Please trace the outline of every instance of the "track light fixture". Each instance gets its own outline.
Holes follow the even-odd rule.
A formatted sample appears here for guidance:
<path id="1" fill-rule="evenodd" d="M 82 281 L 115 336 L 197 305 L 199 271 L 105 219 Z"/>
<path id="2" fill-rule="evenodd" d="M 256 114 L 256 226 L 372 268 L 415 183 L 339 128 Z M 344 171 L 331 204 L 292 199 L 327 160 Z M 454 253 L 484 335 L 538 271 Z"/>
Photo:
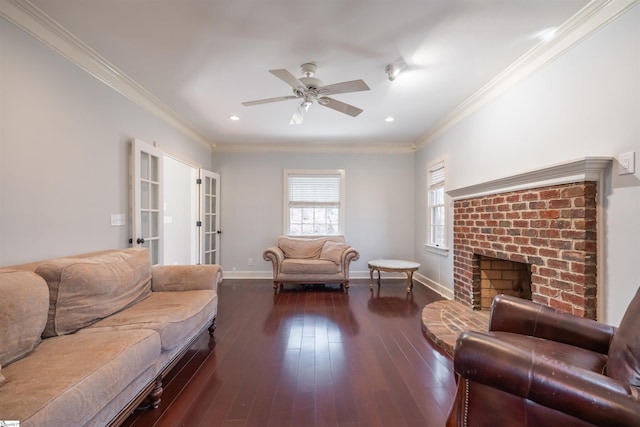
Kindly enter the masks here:
<path id="1" fill-rule="evenodd" d="M 398 64 L 392 63 L 394 64 L 388 64 L 385 68 L 385 72 L 387 73 L 388 79 L 393 82 L 400 73 L 400 67 L 396 65 Z"/>
<path id="2" fill-rule="evenodd" d="M 389 64 L 385 67 L 385 71 L 390 81 L 394 81 L 401 72 L 407 68 L 407 65 L 402 57 L 393 62 Z"/>

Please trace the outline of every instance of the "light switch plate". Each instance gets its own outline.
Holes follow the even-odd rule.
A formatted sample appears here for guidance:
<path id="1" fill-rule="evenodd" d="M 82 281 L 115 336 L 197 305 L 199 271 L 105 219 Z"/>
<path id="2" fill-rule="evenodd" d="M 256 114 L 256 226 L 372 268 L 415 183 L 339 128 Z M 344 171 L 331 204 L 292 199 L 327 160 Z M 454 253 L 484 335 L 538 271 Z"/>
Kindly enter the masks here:
<path id="1" fill-rule="evenodd" d="M 621 175 L 627 174 L 631 174 L 635 173 L 635 153 L 633 150 L 632 152 L 622 153 L 618 155 L 618 174 Z"/>
<path id="2" fill-rule="evenodd" d="M 111 226 L 125 226 L 126 224 L 125 214 L 111 214 L 111 220 L 110 222 Z"/>

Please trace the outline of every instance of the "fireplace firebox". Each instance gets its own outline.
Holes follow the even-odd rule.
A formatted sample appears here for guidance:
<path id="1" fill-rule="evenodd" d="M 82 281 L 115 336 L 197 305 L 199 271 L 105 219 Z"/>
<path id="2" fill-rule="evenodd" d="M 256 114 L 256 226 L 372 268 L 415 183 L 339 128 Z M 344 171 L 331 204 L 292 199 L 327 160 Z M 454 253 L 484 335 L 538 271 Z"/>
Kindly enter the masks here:
<path id="1" fill-rule="evenodd" d="M 480 309 L 485 310 L 490 309 L 491 303 L 494 297 L 499 294 L 509 295 L 529 300 L 531 300 L 532 295 L 531 288 L 531 267 L 529 264 L 499 259 L 481 255 L 476 255 L 473 263 L 474 273 L 474 287 L 480 288 Z"/>

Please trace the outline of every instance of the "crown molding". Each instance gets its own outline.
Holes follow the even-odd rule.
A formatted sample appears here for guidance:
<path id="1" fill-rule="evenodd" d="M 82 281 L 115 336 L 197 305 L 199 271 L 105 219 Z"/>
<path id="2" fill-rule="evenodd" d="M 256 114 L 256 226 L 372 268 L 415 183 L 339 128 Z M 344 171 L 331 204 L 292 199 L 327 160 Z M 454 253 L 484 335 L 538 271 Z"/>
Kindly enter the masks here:
<path id="1" fill-rule="evenodd" d="M 479 197 L 492 194 L 499 194 L 507 192 L 564 184 L 589 181 L 601 182 L 604 172 L 612 163 L 613 157 L 587 157 L 570 161 L 490 181 L 456 189 L 447 190 L 446 192 L 454 201 L 459 200 Z"/>
<path id="2" fill-rule="evenodd" d="M 27 0 L 0 0 L 0 16 L 46 45 L 50 48 L 138 105 L 168 123 L 181 132 L 209 149 L 213 149 L 216 144 L 207 138 L 204 134 L 132 79 L 56 22 Z"/>
<path id="3" fill-rule="evenodd" d="M 353 144 L 343 143 L 339 144 L 325 143 L 309 143 L 273 144 L 217 143 L 214 152 L 233 152 L 237 153 L 256 152 L 289 152 L 312 153 L 377 153 L 398 154 L 415 153 L 416 147 L 412 144 Z"/>
<path id="4" fill-rule="evenodd" d="M 488 103 L 502 93 L 520 81 L 560 56 L 580 42 L 639 3 L 640 0 L 593 0 L 558 28 L 554 38 L 548 41 L 540 42 L 494 78 L 432 127 L 420 140 L 416 145 L 419 150 L 442 135 L 455 125 Z"/>

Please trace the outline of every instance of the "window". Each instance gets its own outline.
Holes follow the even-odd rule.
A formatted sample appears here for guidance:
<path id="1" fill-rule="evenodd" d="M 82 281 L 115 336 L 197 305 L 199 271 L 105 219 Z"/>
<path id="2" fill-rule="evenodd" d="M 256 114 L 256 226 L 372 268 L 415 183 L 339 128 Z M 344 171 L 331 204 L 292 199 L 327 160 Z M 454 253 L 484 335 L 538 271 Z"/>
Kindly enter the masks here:
<path id="1" fill-rule="evenodd" d="M 284 170 L 284 184 L 285 188 L 284 195 L 285 205 L 284 226 L 285 234 L 296 236 L 318 236 L 344 234 L 344 170 Z"/>
<path id="2" fill-rule="evenodd" d="M 438 248 L 446 249 L 447 245 L 446 238 L 446 220 L 445 197 L 444 191 L 445 187 L 445 163 L 443 159 L 432 163 L 427 166 L 427 187 L 428 195 L 427 199 L 428 207 L 428 211 L 427 215 L 428 221 L 427 231 L 428 235 L 427 241 L 427 245 Z"/>

